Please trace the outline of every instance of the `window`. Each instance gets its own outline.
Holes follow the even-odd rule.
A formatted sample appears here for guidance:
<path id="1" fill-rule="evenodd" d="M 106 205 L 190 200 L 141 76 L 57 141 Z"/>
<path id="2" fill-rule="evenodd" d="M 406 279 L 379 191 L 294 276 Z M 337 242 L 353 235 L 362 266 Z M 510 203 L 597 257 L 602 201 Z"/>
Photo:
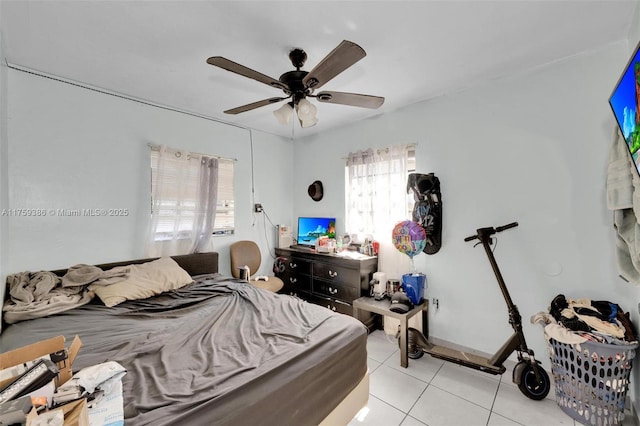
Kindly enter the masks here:
<path id="1" fill-rule="evenodd" d="M 345 171 L 346 191 L 346 230 L 351 233 L 357 233 L 363 235 L 371 235 L 379 239 L 385 239 L 384 233 L 390 230 L 397 222 L 410 218 L 413 207 L 413 198 L 407 195 L 406 185 L 408 173 L 415 171 L 415 149 L 413 145 L 397 145 L 388 148 L 376 150 L 371 149 L 349 154 Z"/>
<path id="2" fill-rule="evenodd" d="M 163 175 L 160 180 L 158 174 L 160 158 L 160 150 L 154 147 L 151 151 L 152 210 L 155 205 L 157 212 L 152 212 L 156 217 L 157 222 L 154 232 L 154 240 L 158 241 L 178 238 L 191 238 L 196 221 L 200 166 L 202 158 L 209 156 L 168 149 L 169 153 L 163 160 Z M 212 235 L 225 235 L 234 233 L 234 159 L 217 158 L 218 165 L 217 182 L 217 194 L 215 206 L 215 213 L 212 231 Z"/>
<path id="3" fill-rule="evenodd" d="M 235 225 L 234 211 L 234 160 L 221 158 L 219 160 L 218 183 L 218 190 L 215 219 L 214 223 L 213 232 L 216 235 L 220 235 L 233 234 Z"/>

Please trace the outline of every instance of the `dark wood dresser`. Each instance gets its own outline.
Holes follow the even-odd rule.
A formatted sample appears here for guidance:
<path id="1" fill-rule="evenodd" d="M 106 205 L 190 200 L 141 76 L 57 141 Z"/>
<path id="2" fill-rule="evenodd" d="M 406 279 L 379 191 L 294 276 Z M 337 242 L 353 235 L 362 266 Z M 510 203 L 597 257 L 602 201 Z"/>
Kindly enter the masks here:
<path id="1" fill-rule="evenodd" d="M 378 259 L 374 256 L 364 256 L 356 258 L 331 254 L 317 253 L 310 249 L 282 248 L 276 248 L 275 252 L 277 256 L 284 258 L 284 271 L 275 274 L 284 281 L 284 286 L 280 293 L 291 294 L 308 301 L 328 308 L 334 311 L 353 316 L 352 302 L 362 296 L 369 295 L 369 288 L 373 273 L 377 271 Z"/>

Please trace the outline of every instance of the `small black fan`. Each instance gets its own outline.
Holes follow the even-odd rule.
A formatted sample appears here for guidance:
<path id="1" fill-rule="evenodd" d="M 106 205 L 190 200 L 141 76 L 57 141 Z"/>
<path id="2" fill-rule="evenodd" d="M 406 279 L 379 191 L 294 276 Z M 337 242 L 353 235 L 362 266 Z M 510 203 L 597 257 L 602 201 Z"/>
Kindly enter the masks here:
<path id="1" fill-rule="evenodd" d="M 318 121 L 315 117 L 316 109 L 314 105 L 309 102 L 306 98 L 315 98 L 320 102 L 346 105 L 374 109 L 378 108 L 385 102 L 383 97 L 344 92 L 324 91 L 314 94 L 315 91 L 364 57 L 366 53 L 360 46 L 352 42 L 344 40 L 309 72 L 301 70 L 307 60 L 307 54 L 301 49 L 295 49 L 290 52 L 289 57 L 296 70 L 286 72 L 280 76 L 278 80 L 246 67 L 223 57 L 217 56 L 208 58 L 207 63 L 282 90 L 288 96 L 284 97 L 273 97 L 223 111 L 228 114 L 237 114 L 289 99 L 290 101 L 274 113 L 280 122 L 284 124 L 288 122 L 295 107 L 302 127 L 308 127 L 313 125 Z"/>

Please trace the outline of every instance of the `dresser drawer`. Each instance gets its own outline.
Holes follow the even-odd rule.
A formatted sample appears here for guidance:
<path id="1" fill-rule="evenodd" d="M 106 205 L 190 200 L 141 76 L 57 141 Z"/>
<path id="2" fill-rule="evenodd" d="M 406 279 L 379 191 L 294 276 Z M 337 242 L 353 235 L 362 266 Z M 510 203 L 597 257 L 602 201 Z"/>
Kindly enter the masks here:
<path id="1" fill-rule="evenodd" d="M 316 279 L 313 280 L 313 292 L 322 295 L 327 296 L 331 298 L 338 299 L 348 302 L 350 302 L 360 297 L 360 289 L 353 286 L 344 285 L 334 282 Z"/>
<path id="2" fill-rule="evenodd" d="M 358 286 L 359 289 L 360 277 L 358 270 L 343 267 L 332 264 L 321 262 L 315 262 L 313 265 L 313 275 L 314 279 L 320 279 L 334 282 L 347 283 L 352 286 Z"/>
<path id="3" fill-rule="evenodd" d="M 353 316 L 353 309 L 350 304 L 329 298 L 320 296 L 314 293 L 309 300 L 310 302 L 324 307 L 332 311 L 341 313 L 346 315 Z"/>
<path id="4" fill-rule="evenodd" d="M 293 274 L 304 274 L 311 275 L 311 269 L 312 269 L 310 261 L 304 259 L 288 257 L 285 262 L 285 272 L 290 272 Z"/>
<path id="5" fill-rule="evenodd" d="M 288 293 L 291 291 L 302 291 L 311 292 L 311 276 L 294 272 L 286 271 L 283 273 L 278 275 L 283 282 L 285 291 L 282 291 Z"/>

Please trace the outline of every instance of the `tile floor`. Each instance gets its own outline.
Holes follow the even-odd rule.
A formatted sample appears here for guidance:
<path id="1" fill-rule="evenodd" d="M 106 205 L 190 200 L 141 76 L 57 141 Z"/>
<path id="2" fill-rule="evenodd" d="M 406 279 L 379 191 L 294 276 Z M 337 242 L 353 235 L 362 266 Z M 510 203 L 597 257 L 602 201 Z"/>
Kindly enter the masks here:
<path id="1" fill-rule="evenodd" d="M 495 376 L 434 358 L 426 355 L 416 360 L 410 359 L 408 368 L 400 368 L 400 357 L 397 343 L 380 329 L 369 335 L 367 346 L 370 375 L 370 394 L 368 406 L 369 412 L 363 420 L 353 419 L 348 426 L 366 426 L 370 425 L 391 426 L 510 426 L 521 425 L 530 426 L 581 425 L 562 411 L 555 402 L 555 395 L 553 386 L 547 398 L 541 401 L 533 401 L 524 396 L 511 379 L 511 372 L 507 371 L 501 376 Z M 634 425 L 633 418 L 626 416 L 624 426 Z"/>

